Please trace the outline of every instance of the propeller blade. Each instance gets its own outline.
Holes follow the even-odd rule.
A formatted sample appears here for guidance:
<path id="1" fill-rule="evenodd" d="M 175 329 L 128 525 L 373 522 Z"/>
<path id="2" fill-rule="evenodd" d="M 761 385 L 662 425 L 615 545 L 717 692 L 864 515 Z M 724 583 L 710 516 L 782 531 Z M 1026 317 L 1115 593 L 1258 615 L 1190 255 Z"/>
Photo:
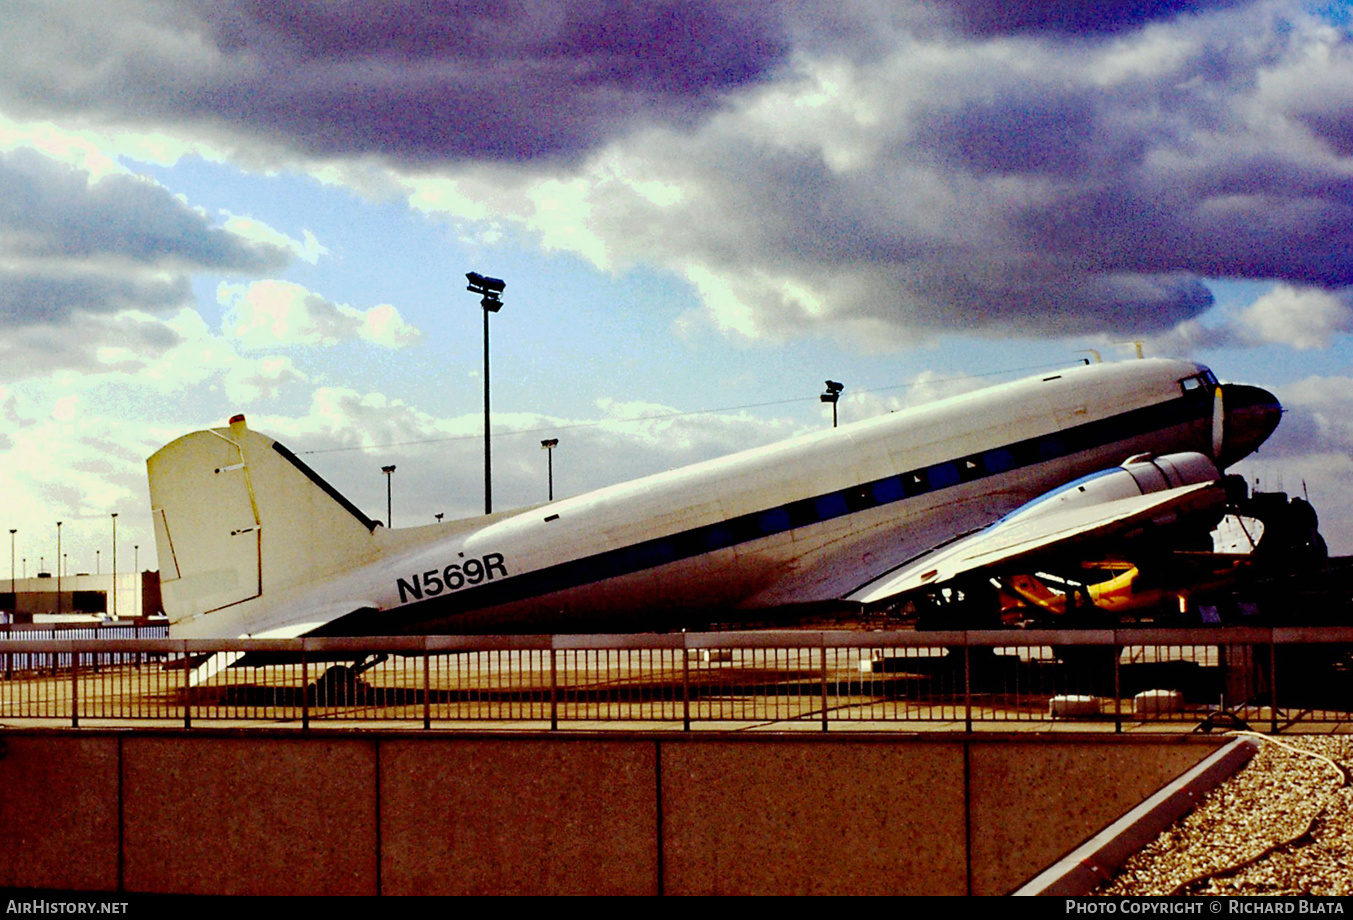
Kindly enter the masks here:
<path id="1" fill-rule="evenodd" d="M 1225 411 L 1223 401 L 1223 389 L 1220 385 L 1215 390 L 1212 420 L 1212 456 L 1219 464 L 1224 445 Z"/>

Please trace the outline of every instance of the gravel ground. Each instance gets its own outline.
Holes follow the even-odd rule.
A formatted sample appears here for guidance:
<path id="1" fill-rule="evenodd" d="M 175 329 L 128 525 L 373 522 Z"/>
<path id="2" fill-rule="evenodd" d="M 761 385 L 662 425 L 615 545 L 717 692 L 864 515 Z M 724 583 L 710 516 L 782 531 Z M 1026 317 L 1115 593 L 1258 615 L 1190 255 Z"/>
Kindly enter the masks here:
<path id="1" fill-rule="evenodd" d="M 1104 895 L 1169 895 L 1187 880 L 1259 857 L 1253 864 L 1233 873 L 1201 881 L 1187 888 L 1187 893 L 1209 895 L 1353 895 L 1353 785 L 1338 786 L 1342 779 L 1328 762 L 1262 741 L 1262 748 L 1247 766 L 1208 795 L 1199 806 L 1126 863 L 1118 876 L 1095 892 Z M 1342 736 L 1280 736 L 1277 740 L 1300 749 L 1321 754 L 1349 769 L 1353 766 L 1353 738 Z M 1311 832 L 1260 857 L 1266 848 L 1301 834 L 1315 817 Z"/>

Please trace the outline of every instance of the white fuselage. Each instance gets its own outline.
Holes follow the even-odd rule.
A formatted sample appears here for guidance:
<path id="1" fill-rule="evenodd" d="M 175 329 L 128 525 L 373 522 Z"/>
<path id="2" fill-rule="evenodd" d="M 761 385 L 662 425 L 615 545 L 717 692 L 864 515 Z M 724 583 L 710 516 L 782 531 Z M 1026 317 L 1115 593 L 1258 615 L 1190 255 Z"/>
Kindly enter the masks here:
<path id="1" fill-rule="evenodd" d="M 642 630 L 748 616 L 750 611 L 832 601 L 901 562 L 955 536 L 982 527 L 1049 489 L 1138 453 L 1209 450 L 1211 393 L 1180 386 L 1203 369 L 1188 362 L 1154 360 L 1077 368 L 992 388 L 599 490 L 523 511 L 449 525 L 375 534 L 379 557 L 351 570 L 270 593 L 267 584 L 244 620 L 249 634 L 463 632 Z M 331 611 L 344 608 L 359 613 L 334 618 Z"/>

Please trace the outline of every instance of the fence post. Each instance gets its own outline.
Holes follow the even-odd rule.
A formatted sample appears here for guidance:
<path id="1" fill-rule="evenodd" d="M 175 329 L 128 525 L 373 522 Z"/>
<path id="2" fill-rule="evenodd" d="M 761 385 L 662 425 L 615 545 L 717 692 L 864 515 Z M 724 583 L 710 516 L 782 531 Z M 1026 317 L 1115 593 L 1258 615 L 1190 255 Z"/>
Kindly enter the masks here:
<path id="1" fill-rule="evenodd" d="M 308 663 L 306 653 L 306 642 L 302 639 L 301 659 L 302 675 L 302 730 L 309 729 L 309 704 L 310 688 L 308 678 Z"/>
<path id="2" fill-rule="evenodd" d="M 1270 730 L 1271 734 L 1277 734 L 1278 714 L 1277 676 L 1276 653 L 1276 645 L 1271 628 L 1269 636 L 1270 682 L 1270 715 L 1271 719 Z"/>
<path id="3" fill-rule="evenodd" d="M 549 652 L 550 658 L 550 729 L 555 732 L 558 728 L 558 708 L 557 667 L 556 649 L 552 642 Z"/>
<path id="4" fill-rule="evenodd" d="M 821 671 L 820 675 L 821 687 L 822 717 L 821 715 L 822 731 L 827 732 L 829 728 L 828 717 L 828 682 L 827 649 L 824 635 L 821 639 L 820 653 L 821 657 Z"/>
<path id="5" fill-rule="evenodd" d="M 190 660 L 187 648 L 187 640 L 183 644 L 182 660 L 183 670 L 183 694 L 184 716 L 184 729 L 191 729 L 191 675 Z"/>
<path id="6" fill-rule="evenodd" d="M 683 731 L 687 732 L 691 731 L 690 700 L 690 680 L 689 671 L 690 651 L 685 640 L 684 633 L 681 653 L 682 657 L 683 721 Z"/>
<path id="7" fill-rule="evenodd" d="M 1117 644 L 1117 636 L 1115 631 L 1113 648 L 1116 650 L 1113 661 L 1114 697 L 1115 733 L 1122 733 L 1121 683 L 1120 662 L 1121 653 Z"/>
<path id="8" fill-rule="evenodd" d="M 427 641 L 425 637 L 423 656 L 423 726 L 425 730 L 430 730 L 431 721 L 430 706 L 430 654 L 426 646 Z"/>
<path id="9" fill-rule="evenodd" d="M 78 681 L 79 676 L 78 653 L 72 645 L 71 658 L 71 722 L 72 728 L 78 728 L 79 722 L 79 704 Z"/>
<path id="10" fill-rule="evenodd" d="M 964 694 L 965 716 L 965 730 L 971 734 L 972 728 L 972 705 L 970 655 L 969 635 L 965 630 L 963 651 L 964 657 Z"/>

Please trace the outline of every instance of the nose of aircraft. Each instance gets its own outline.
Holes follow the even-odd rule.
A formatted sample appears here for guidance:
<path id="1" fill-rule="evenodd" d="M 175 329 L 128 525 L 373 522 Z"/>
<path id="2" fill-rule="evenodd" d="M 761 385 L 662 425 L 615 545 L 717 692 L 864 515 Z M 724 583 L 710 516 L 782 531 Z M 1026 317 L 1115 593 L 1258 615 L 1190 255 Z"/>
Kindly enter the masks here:
<path id="1" fill-rule="evenodd" d="M 1281 419 L 1282 407 L 1274 395 L 1259 387 L 1234 384 L 1222 385 L 1222 404 L 1224 415 L 1222 447 L 1216 462 L 1223 469 L 1249 455 L 1272 434 Z"/>

